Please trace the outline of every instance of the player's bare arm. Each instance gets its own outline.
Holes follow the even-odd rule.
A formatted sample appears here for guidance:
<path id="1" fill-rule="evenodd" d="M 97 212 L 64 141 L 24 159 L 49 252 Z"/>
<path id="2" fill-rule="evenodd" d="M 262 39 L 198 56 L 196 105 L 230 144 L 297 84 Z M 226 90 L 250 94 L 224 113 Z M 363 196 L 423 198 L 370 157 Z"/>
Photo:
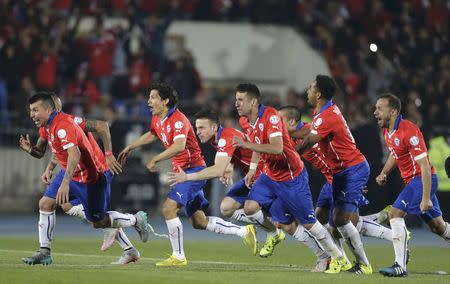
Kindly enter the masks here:
<path id="1" fill-rule="evenodd" d="M 144 145 L 153 143 L 153 142 L 158 138 L 154 135 L 149 131 L 148 131 L 131 144 L 125 147 L 119 154 L 118 159 L 119 163 L 123 166 L 125 164 L 127 156 L 134 150 Z"/>
<path id="2" fill-rule="evenodd" d="M 384 186 L 387 182 L 387 177 L 390 173 L 396 166 L 396 163 L 392 153 L 390 153 L 386 162 L 380 174 L 376 177 L 376 181 L 378 185 Z"/>
<path id="3" fill-rule="evenodd" d="M 187 139 L 184 137 L 178 137 L 180 138 L 174 140 L 173 144 L 165 150 L 159 154 L 155 156 L 147 163 L 146 167 L 151 171 L 156 171 L 156 165 L 158 162 L 170 159 L 183 151 L 186 147 L 186 143 Z"/>
<path id="4" fill-rule="evenodd" d="M 226 186 L 233 184 L 233 179 L 234 167 L 233 163 L 230 162 L 227 167 L 224 174 L 219 178 L 223 185 L 224 184 Z"/>
<path id="5" fill-rule="evenodd" d="M 231 157 L 225 156 L 217 156 L 216 154 L 214 165 L 213 165 L 195 173 L 186 174 L 179 166 L 178 168 L 179 172 L 177 173 L 172 172 L 168 174 L 168 180 L 171 187 L 175 185 L 186 181 L 212 179 L 212 178 L 221 177 L 226 173 L 227 168 L 231 161 Z"/>
<path id="6" fill-rule="evenodd" d="M 431 186 L 431 167 L 426 157 L 424 157 L 416 161 L 420 165 L 421 172 L 421 176 L 423 188 L 422 196 L 422 200 L 420 206 L 420 210 L 424 213 L 431 209 L 433 205 L 432 201 L 430 200 Z"/>
<path id="7" fill-rule="evenodd" d="M 73 177 L 76 168 L 79 162 L 81 156 L 81 152 L 77 146 L 73 146 L 67 149 L 68 156 L 67 161 L 67 166 L 64 177 L 59 188 L 57 193 L 56 200 L 57 204 L 60 205 L 69 202 L 69 184 Z"/>
<path id="8" fill-rule="evenodd" d="M 268 144 L 261 144 L 253 143 L 246 141 L 240 137 L 236 136 L 234 137 L 233 138 L 233 146 L 248 149 L 252 151 L 260 153 L 275 154 L 282 154 L 283 152 L 283 141 L 282 136 L 270 137 L 269 142 Z"/>
<path id="9" fill-rule="evenodd" d="M 24 135 L 26 136 L 20 135 L 19 143 L 19 147 L 28 153 L 32 156 L 39 159 L 43 157 L 45 155 L 47 144 L 47 140 L 40 137 L 38 139 L 36 143 L 36 145 L 32 146 L 29 134 Z"/>
<path id="10" fill-rule="evenodd" d="M 117 161 L 115 157 L 112 153 L 112 147 L 111 136 L 108 124 L 104 121 L 87 119 L 85 126 L 85 131 L 90 132 L 96 132 L 102 142 L 104 148 L 106 161 L 108 167 L 114 174 L 118 174 L 122 172 L 122 168 L 121 164 Z"/>
<path id="11" fill-rule="evenodd" d="M 259 153 L 255 152 L 252 153 L 251 162 L 249 168 L 249 170 L 245 176 L 244 179 L 245 185 L 249 188 L 251 188 L 253 180 L 254 175 L 255 176 L 260 157 Z"/>
<path id="12" fill-rule="evenodd" d="M 300 153 L 304 153 L 307 150 L 311 148 L 322 139 L 321 138 L 319 135 L 311 133 L 309 133 L 303 140 L 301 145 L 297 146 L 296 147 L 296 151 Z"/>
<path id="13" fill-rule="evenodd" d="M 49 185 L 52 177 L 53 177 L 53 171 L 57 164 L 58 163 L 53 154 L 52 157 L 49 162 L 46 168 L 41 177 L 42 182 L 45 184 Z"/>

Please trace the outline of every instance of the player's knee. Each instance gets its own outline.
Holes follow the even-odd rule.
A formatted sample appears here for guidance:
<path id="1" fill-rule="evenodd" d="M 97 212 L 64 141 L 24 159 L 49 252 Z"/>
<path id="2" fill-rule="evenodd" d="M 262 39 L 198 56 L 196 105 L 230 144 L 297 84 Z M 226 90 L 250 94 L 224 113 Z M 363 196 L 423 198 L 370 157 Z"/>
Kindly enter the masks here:
<path id="1" fill-rule="evenodd" d="M 65 203 L 61 205 L 61 209 L 65 212 L 69 211 L 73 206 L 71 203 Z"/>
<path id="2" fill-rule="evenodd" d="M 234 211 L 231 207 L 226 204 L 222 203 L 221 203 L 220 207 L 220 211 L 223 216 L 227 217 L 231 217 L 233 215 Z"/>
<path id="3" fill-rule="evenodd" d="M 445 223 L 439 224 L 441 223 L 435 223 L 433 222 L 429 224 L 430 230 L 434 233 L 440 236 L 443 234 L 444 234 L 446 228 Z"/>
<path id="4" fill-rule="evenodd" d="M 208 223 L 207 219 L 204 220 L 199 218 L 195 218 L 193 219 L 192 220 L 192 225 L 194 229 L 202 230 L 206 229 L 207 223 Z"/>
<path id="5" fill-rule="evenodd" d="M 297 228 L 296 224 L 294 222 L 290 224 L 279 224 L 281 225 L 281 229 L 287 233 L 292 236 L 295 232 Z"/>
<path id="6" fill-rule="evenodd" d="M 39 208 L 41 211 L 50 212 L 54 211 L 56 208 L 56 202 L 55 200 L 50 198 L 42 197 L 39 201 Z"/>
<path id="7" fill-rule="evenodd" d="M 162 208 L 162 212 L 163 216 L 167 218 L 168 217 L 175 218 L 174 215 L 176 216 L 177 212 L 177 208 L 166 204 L 164 204 Z"/>
<path id="8" fill-rule="evenodd" d="M 109 218 L 105 218 L 99 221 L 93 222 L 93 224 L 92 224 L 94 228 L 105 228 L 110 227 L 109 220 Z"/>
<path id="9" fill-rule="evenodd" d="M 258 212 L 261 208 L 258 204 L 259 203 L 253 202 L 246 202 L 244 206 L 244 214 L 248 215 L 252 215 Z"/>

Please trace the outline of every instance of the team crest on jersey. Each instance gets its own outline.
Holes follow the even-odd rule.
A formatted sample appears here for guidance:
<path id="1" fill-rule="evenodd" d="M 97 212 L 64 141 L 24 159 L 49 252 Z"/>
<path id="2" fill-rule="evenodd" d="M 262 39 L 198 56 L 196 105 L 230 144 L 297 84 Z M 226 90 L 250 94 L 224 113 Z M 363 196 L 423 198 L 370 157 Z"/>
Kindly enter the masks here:
<path id="1" fill-rule="evenodd" d="M 84 120 L 80 117 L 74 117 L 74 122 L 78 125 L 82 123 L 83 121 Z"/>
<path id="2" fill-rule="evenodd" d="M 320 126 L 322 124 L 322 120 L 323 119 L 319 118 L 314 122 L 314 125 L 316 128 Z"/>
<path id="3" fill-rule="evenodd" d="M 419 140 L 417 136 L 412 136 L 409 141 L 412 146 L 415 146 L 419 144 Z"/>
<path id="4" fill-rule="evenodd" d="M 169 134 L 171 130 L 171 129 L 170 125 L 167 125 L 166 130 Z"/>
<path id="5" fill-rule="evenodd" d="M 400 139 L 397 137 L 395 137 L 394 140 L 394 144 L 397 146 L 401 145 L 400 144 Z"/>
<path id="6" fill-rule="evenodd" d="M 219 139 L 218 143 L 218 147 L 222 148 L 223 147 L 226 145 L 226 140 L 222 138 L 223 139 Z"/>
<path id="7" fill-rule="evenodd" d="M 174 125 L 176 129 L 181 129 L 183 127 L 183 123 L 180 121 L 176 121 Z"/>
<path id="8" fill-rule="evenodd" d="M 258 126 L 261 131 L 263 131 L 264 127 L 263 123 L 259 123 L 259 125 Z"/>
<path id="9" fill-rule="evenodd" d="M 57 134 L 60 139 L 61 139 L 65 138 L 67 134 L 65 130 L 63 129 L 59 129 L 61 130 L 58 130 Z"/>
<path id="10" fill-rule="evenodd" d="M 269 120 L 272 124 L 277 124 L 279 121 L 279 119 L 277 115 L 272 115 Z"/>

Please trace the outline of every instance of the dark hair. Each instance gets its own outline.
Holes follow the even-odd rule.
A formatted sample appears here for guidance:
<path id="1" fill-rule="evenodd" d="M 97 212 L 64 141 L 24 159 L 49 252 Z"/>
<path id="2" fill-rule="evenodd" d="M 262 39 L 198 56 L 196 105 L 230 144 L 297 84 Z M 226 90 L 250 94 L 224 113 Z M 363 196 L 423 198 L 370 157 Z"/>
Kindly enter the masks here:
<path id="1" fill-rule="evenodd" d="M 28 102 L 30 105 L 39 101 L 42 101 L 47 107 L 51 107 L 54 111 L 56 109 L 54 101 L 52 96 L 56 96 L 56 94 L 52 92 L 44 91 L 37 91 L 33 96 L 29 98 Z"/>
<path id="2" fill-rule="evenodd" d="M 298 107 L 292 105 L 288 105 L 280 108 L 279 111 L 285 111 L 286 114 L 288 119 L 292 119 L 298 122 L 299 121 L 301 120 L 301 113 Z"/>
<path id="3" fill-rule="evenodd" d="M 325 99 L 330 100 L 335 95 L 336 89 L 336 84 L 334 80 L 330 77 L 326 75 L 317 75 L 315 80 L 316 82 L 316 87 L 317 89 Z"/>
<path id="4" fill-rule="evenodd" d="M 250 96 L 257 99 L 259 101 L 261 96 L 258 88 L 255 84 L 249 83 L 241 83 L 236 87 L 235 91 L 238 92 L 246 93 Z"/>
<path id="5" fill-rule="evenodd" d="M 378 101 L 380 99 L 387 99 L 389 107 L 398 111 L 399 114 L 401 111 L 401 101 L 398 97 L 393 94 L 389 93 L 385 93 L 378 97 Z"/>
<path id="6" fill-rule="evenodd" d="M 219 124 L 219 117 L 217 113 L 208 109 L 203 109 L 201 110 L 195 114 L 195 119 L 208 119 L 217 124 Z"/>
<path id="7" fill-rule="evenodd" d="M 151 85 L 151 87 L 146 90 L 145 95 L 148 96 L 152 90 L 154 90 L 158 91 L 159 95 L 160 96 L 162 100 L 169 99 L 169 101 L 167 105 L 169 109 L 174 107 L 177 106 L 178 100 L 178 98 L 176 90 L 170 85 L 166 83 L 155 83 Z"/>

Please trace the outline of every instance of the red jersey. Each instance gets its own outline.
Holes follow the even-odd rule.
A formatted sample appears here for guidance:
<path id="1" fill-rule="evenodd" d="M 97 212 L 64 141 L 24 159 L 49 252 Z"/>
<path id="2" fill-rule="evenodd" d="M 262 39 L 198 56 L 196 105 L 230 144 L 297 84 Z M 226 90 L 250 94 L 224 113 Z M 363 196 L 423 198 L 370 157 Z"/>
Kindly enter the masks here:
<path id="1" fill-rule="evenodd" d="M 172 158 L 172 164 L 175 172 L 178 172 L 178 165 L 184 170 L 194 167 L 205 166 L 205 164 L 195 133 L 191 124 L 185 115 L 176 108 L 172 108 L 168 112 L 165 118 L 161 120 L 159 116 L 153 114 L 149 129 L 150 128 L 152 134 L 158 137 L 162 142 L 166 149 L 172 145 L 176 139 L 182 138 L 186 138 L 186 145 L 184 150 Z"/>
<path id="2" fill-rule="evenodd" d="M 75 124 L 71 116 L 61 112 L 53 112 L 46 126 L 47 140 L 51 146 L 55 157 L 58 161 L 63 169 L 66 170 L 68 157 L 67 149 L 74 146 L 78 147 L 81 154 L 79 162 L 75 170 L 72 180 L 82 183 L 90 184 L 96 182 L 102 171 L 102 168 L 99 161 L 95 157 L 93 149 L 88 139 L 80 127 Z"/>
<path id="3" fill-rule="evenodd" d="M 313 117 L 311 133 L 320 136 L 321 140 L 317 143 L 326 158 L 327 162 L 331 168 L 333 174 L 338 173 L 345 169 L 358 164 L 366 160 L 364 156 L 356 146 L 355 141 L 339 108 L 331 101 L 330 101 L 320 109 L 319 113 Z"/>
<path id="4" fill-rule="evenodd" d="M 212 144 L 217 150 L 216 156 L 224 156 L 231 157 L 231 163 L 239 168 L 244 175 L 248 173 L 252 155 L 253 152 L 247 149 L 235 147 L 232 142 L 233 137 L 236 136 L 240 137 L 245 140 L 245 135 L 240 131 L 233 128 L 225 128 L 220 126 L 217 132 L 216 137 L 216 143 Z M 264 167 L 264 163 L 260 161 L 257 167 L 255 175 L 253 179 L 256 180 L 261 173 Z"/>
<path id="5" fill-rule="evenodd" d="M 86 132 L 85 127 L 86 129 L 86 120 L 80 117 L 76 117 L 72 115 L 68 114 L 77 125 L 81 127 L 81 128 L 85 133 L 93 149 L 95 157 L 99 161 L 102 168 L 102 172 L 103 171 L 109 170 L 108 169 L 105 156 L 91 132 Z M 39 127 L 39 136 L 43 139 L 47 140 L 47 136 L 46 129 L 45 127 L 41 127 L 40 129 Z M 55 151 L 54 150 L 51 146 L 51 141 L 49 144 L 52 150 L 53 153 Z"/>
<path id="6" fill-rule="evenodd" d="M 298 176 L 303 169 L 304 165 L 298 154 L 295 150 L 291 142 L 290 137 L 277 111 L 273 108 L 260 105 L 256 122 L 252 126 L 249 122 L 247 117 L 240 117 L 240 124 L 248 140 L 253 143 L 262 144 L 270 144 L 269 138 L 274 137 L 282 137 L 283 143 L 283 154 L 274 154 L 260 153 L 260 156 L 264 163 L 264 173 L 270 178 L 275 181 L 285 181 L 290 180 Z"/>
<path id="7" fill-rule="evenodd" d="M 432 174 L 435 174 L 435 169 L 431 164 L 427 155 L 427 148 L 422 134 L 419 128 L 415 124 L 408 120 L 402 119 L 401 115 L 396 118 L 393 132 L 389 133 L 388 129 L 383 129 L 383 134 L 387 147 L 396 161 L 405 184 L 408 184 L 412 178 L 421 175 L 421 170 L 417 160 L 419 160 L 426 157 L 431 167 Z"/>
<path id="8" fill-rule="evenodd" d="M 303 158 L 316 168 L 320 170 L 320 171 L 326 178 L 329 183 L 332 184 L 332 174 L 330 166 L 329 166 L 323 153 L 317 143 L 310 149 L 309 149 L 302 154 Z M 312 127 L 310 123 L 304 123 L 300 121 L 297 126 L 297 131 L 304 127 L 308 128 Z M 301 139 L 291 137 L 294 147 L 301 144 L 303 140 Z"/>

